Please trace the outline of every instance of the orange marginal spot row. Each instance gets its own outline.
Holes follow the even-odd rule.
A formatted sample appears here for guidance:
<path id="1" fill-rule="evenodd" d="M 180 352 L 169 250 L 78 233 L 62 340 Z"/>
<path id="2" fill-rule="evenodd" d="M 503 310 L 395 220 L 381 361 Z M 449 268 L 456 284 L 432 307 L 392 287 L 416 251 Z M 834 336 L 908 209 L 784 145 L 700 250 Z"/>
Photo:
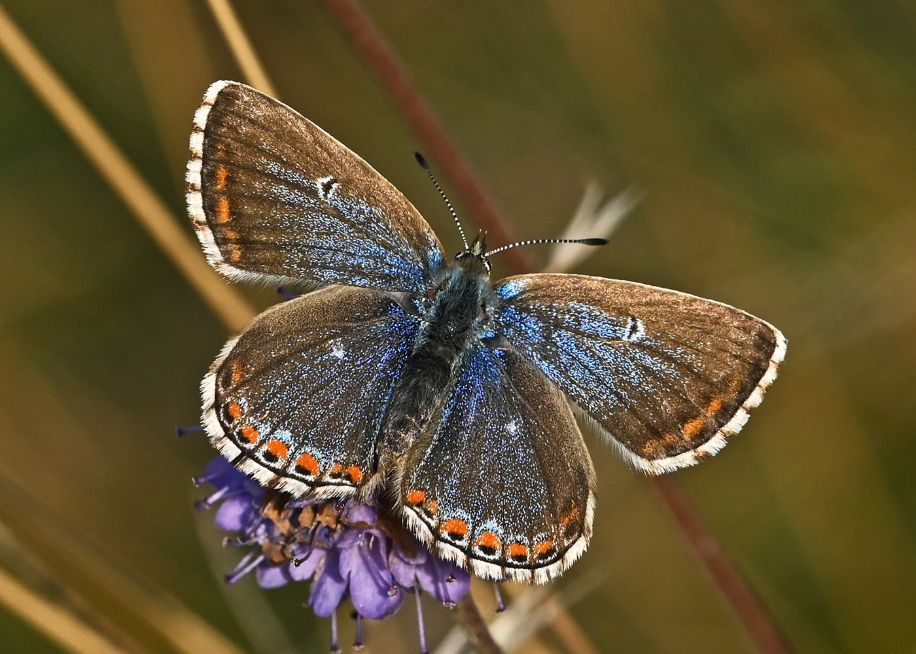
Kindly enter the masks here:
<path id="1" fill-rule="evenodd" d="M 273 439 L 267 445 L 267 449 L 270 454 L 280 459 L 285 459 L 288 455 L 288 448 L 281 440 Z"/>
<path id="2" fill-rule="evenodd" d="M 535 552 L 538 557 L 544 556 L 550 553 L 554 550 L 554 542 L 551 538 L 540 542 L 535 545 Z"/>
<path id="3" fill-rule="evenodd" d="M 227 410 L 228 415 L 234 420 L 238 419 L 242 416 L 244 412 L 241 406 L 238 402 L 231 402 L 228 407 Z"/>
<path id="4" fill-rule="evenodd" d="M 408 505 L 415 506 L 422 505 L 426 498 L 426 492 L 421 490 L 412 490 L 407 493 L 406 498 Z"/>
<path id="5" fill-rule="evenodd" d="M 703 417 L 698 417 L 688 421 L 683 425 L 682 430 L 685 437 L 692 439 L 701 433 L 706 423 L 706 419 Z"/>
<path id="6" fill-rule="evenodd" d="M 320 467 L 316 458 L 309 453 L 303 453 L 297 458 L 296 463 L 297 467 L 301 468 L 313 477 L 317 477 L 320 471 Z"/>
<path id="7" fill-rule="evenodd" d="M 446 533 L 454 538 L 463 538 L 467 536 L 469 530 L 467 523 L 463 520 L 454 518 L 443 521 L 439 526 L 439 531 Z"/>
<path id="8" fill-rule="evenodd" d="M 227 168 L 222 165 L 218 165 L 215 173 L 216 189 L 221 191 L 225 189 L 227 185 L 228 178 L 229 172 Z"/>
<path id="9" fill-rule="evenodd" d="M 519 543 L 510 543 L 507 548 L 509 557 L 516 560 L 521 559 L 527 559 L 528 553 L 528 548 L 526 545 Z"/>
<path id="10" fill-rule="evenodd" d="M 236 359 L 231 362 L 231 382 L 234 384 L 238 384 L 242 380 L 244 376 L 244 372 L 241 360 Z"/>
<path id="11" fill-rule="evenodd" d="M 720 396 L 715 396 L 709 403 L 706 408 L 705 411 L 708 416 L 712 416 L 719 412 L 723 408 L 724 404 L 724 399 Z"/>
<path id="12" fill-rule="evenodd" d="M 242 437 L 249 441 L 251 444 L 255 444 L 258 440 L 260 435 L 258 431 L 254 428 L 250 426 L 244 426 L 241 430 Z"/>
<path id="13" fill-rule="evenodd" d="M 495 550 L 501 546 L 501 541 L 495 533 L 491 531 L 485 531 L 478 536 L 476 541 L 478 547 Z"/>
<path id="14" fill-rule="evenodd" d="M 231 212 L 229 200 L 225 195 L 218 198 L 216 206 L 216 213 L 213 219 L 215 224 L 224 224 L 230 221 L 231 217 Z"/>

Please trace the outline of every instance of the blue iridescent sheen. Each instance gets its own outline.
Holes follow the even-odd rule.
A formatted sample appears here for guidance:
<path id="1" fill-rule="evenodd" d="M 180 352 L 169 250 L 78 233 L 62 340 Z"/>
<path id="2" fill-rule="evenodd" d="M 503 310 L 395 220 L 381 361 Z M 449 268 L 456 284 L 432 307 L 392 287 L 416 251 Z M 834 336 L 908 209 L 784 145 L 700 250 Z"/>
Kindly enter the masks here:
<path id="1" fill-rule="evenodd" d="M 628 343 L 631 318 L 627 315 L 612 315 L 587 304 L 556 298 L 556 305 L 543 302 L 512 302 L 520 290 L 518 280 L 511 280 L 495 288 L 498 295 L 509 300 L 501 305 L 496 317 L 499 330 L 511 343 L 522 351 L 582 409 L 600 420 L 607 419 L 616 409 L 631 411 L 645 404 L 645 395 L 661 398 L 673 393 L 686 394 L 690 378 L 684 375 L 684 369 L 693 367 L 696 363 L 690 352 L 647 335 L 641 334 L 638 343 Z"/>
<path id="2" fill-rule="evenodd" d="M 349 188 L 325 198 L 315 191 L 321 180 L 310 180 L 300 173 L 286 168 L 283 163 L 265 158 L 259 164 L 272 178 L 272 182 L 263 184 L 260 191 L 276 204 L 271 230 L 280 235 L 278 251 L 284 253 L 283 268 L 296 276 L 313 279 L 326 284 L 342 284 L 419 293 L 427 287 L 430 273 L 443 265 L 442 253 L 437 243 L 411 243 L 404 234 L 395 228 L 382 209 L 347 194 Z"/>

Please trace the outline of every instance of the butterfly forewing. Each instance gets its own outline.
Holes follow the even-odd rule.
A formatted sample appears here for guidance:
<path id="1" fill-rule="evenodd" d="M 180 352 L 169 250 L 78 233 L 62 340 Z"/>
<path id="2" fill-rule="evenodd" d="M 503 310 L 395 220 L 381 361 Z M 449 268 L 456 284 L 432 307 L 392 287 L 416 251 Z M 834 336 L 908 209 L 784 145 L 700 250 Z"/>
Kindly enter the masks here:
<path id="1" fill-rule="evenodd" d="M 503 336 L 542 370 L 569 398 L 619 445 L 626 458 L 637 467 L 656 474 L 692 464 L 722 448 L 729 437 L 739 431 L 771 382 L 785 353 L 786 342 L 781 333 L 769 324 L 729 306 L 681 293 L 635 283 L 576 275 L 540 274 L 505 278 L 495 289 L 502 302 L 496 319 Z"/>
<path id="2" fill-rule="evenodd" d="M 485 578 L 543 582 L 561 573 L 584 551 L 591 533 L 593 473 L 591 462 L 567 400 L 537 368 L 512 350 L 492 350 L 478 345 L 468 356 L 433 434 L 418 442 L 409 453 L 400 476 L 400 500 L 407 518 L 421 539 L 435 545 L 440 556 L 466 565 Z"/>
<path id="3" fill-rule="evenodd" d="M 416 335 L 417 325 L 390 297 L 375 291 L 350 287 L 328 287 L 282 304 L 260 315 L 240 337 L 229 342 L 202 384 L 204 425 L 215 446 L 230 460 L 238 460 L 239 467 L 263 482 L 298 495 L 347 495 L 369 483 L 377 463 L 377 439 L 394 383 L 398 379 Z"/>
<path id="4" fill-rule="evenodd" d="M 294 281 L 316 286 L 342 284 L 393 291 L 423 291 L 426 287 L 429 272 L 442 264 L 442 249 L 432 230 L 404 196 L 357 155 L 289 107 L 245 85 L 234 82 L 218 82 L 211 85 L 195 117 L 187 172 L 189 213 L 211 264 L 229 277 L 276 283 Z"/>

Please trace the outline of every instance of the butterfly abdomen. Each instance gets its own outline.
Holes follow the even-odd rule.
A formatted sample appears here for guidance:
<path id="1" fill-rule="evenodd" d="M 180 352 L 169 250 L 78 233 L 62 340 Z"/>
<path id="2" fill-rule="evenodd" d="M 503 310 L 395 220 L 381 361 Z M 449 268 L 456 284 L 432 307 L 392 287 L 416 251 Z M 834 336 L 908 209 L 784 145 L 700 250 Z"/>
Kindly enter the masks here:
<path id="1" fill-rule="evenodd" d="M 454 373 L 487 318 L 484 306 L 492 290 L 486 276 L 477 274 L 461 266 L 452 266 L 443 271 L 443 277 L 426 312 L 421 318 L 423 325 L 403 375 L 395 389 L 383 429 L 383 452 L 396 457 L 400 456 L 427 430 L 448 395 L 453 383 Z"/>

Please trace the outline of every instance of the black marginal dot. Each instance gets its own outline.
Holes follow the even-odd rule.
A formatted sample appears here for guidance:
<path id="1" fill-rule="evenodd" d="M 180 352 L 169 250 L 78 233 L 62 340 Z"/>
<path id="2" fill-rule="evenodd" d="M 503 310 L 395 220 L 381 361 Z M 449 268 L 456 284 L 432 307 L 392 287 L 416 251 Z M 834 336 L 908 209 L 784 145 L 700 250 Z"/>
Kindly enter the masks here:
<path id="1" fill-rule="evenodd" d="M 510 557 L 510 559 L 514 562 L 519 563 L 523 563 L 527 562 L 527 556 L 525 555 L 518 554 Z"/>
<path id="2" fill-rule="evenodd" d="M 493 546 L 478 545 L 478 549 L 486 556 L 493 556 L 497 553 L 497 548 Z"/>
<path id="3" fill-rule="evenodd" d="M 276 455 L 269 451 L 265 451 L 263 454 L 264 459 L 269 463 L 273 463 L 277 462 L 278 458 Z"/>

